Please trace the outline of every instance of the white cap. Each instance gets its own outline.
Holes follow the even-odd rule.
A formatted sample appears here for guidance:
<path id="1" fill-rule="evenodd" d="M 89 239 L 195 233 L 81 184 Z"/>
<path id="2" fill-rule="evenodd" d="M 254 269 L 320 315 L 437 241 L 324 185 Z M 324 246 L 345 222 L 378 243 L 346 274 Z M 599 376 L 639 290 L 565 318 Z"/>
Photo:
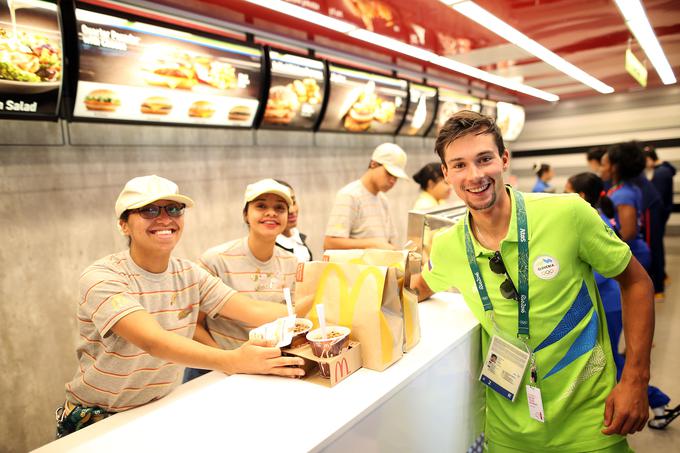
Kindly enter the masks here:
<path id="1" fill-rule="evenodd" d="M 404 171 L 406 166 L 407 158 L 406 154 L 401 147 L 393 143 L 384 143 L 376 147 L 372 155 L 372 160 L 383 165 L 388 172 L 392 175 L 399 178 L 408 179 L 408 177 Z"/>
<path id="2" fill-rule="evenodd" d="M 293 204 L 291 193 L 288 187 L 272 179 L 269 178 L 260 180 L 247 186 L 244 197 L 244 205 L 263 194 L 269 193 L 277 195 L 283 198 L 289 207 Z"/>
<path id="3" fill-rule="evenodd" d="M 125 186 L 119 195 L 115 205 L 116 216 L 120 218 L 121 214 L 127 210 L 139 208 L 158 200 L 167 200 L 174 201 L 185 204 L 188 208 L 194 205 L 193 199 L 179 193 L 177 184 L 167 179 L 154 175 L 149 175 L 134 178 L 127 182 Z"/>

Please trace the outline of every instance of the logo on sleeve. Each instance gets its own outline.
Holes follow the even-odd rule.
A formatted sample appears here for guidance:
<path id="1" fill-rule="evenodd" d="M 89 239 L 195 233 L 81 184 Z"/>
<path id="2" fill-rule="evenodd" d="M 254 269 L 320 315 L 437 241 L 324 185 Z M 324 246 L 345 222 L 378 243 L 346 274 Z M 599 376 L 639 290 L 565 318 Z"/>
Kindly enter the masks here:
<path id="1" fill-rule="evenodd" d="M 555 258 L 548 256 L 540 256 L 533 262 L 533 271 L 536 276 L 541 279 L 546 280 L 550 280 L 554 278 L 559 272 L 559 262 Z"/>

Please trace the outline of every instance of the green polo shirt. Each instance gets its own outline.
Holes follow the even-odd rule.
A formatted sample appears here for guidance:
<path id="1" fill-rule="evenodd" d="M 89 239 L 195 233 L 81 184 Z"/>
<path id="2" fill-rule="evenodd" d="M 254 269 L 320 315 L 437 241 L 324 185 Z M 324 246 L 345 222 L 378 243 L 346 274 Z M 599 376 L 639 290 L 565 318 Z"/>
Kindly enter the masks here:
<path id="1" fill-rule="evenodd" d="M 616 373 L 606 327 L 604 310 L 593 275 L 592 269 L 609 278 L 622 273 L 631 258 L 630 250 L 601 219 L 597 212 L 577 195 L 536 194 L 524 194 L 528 220 L 529 256 L 529 294 L 530 346 L 534 351 L 546 422 L 542 423 L 530 418 L 525 387 L 530 380 L 527 371 L 515 401 L 511 402 L 487 388 L 486 434 L 491 450 L 515 449 L 526 452 L 553 450 L 563 452 L 583 452 L 606 448 L 625 447 L 624 437 L 602 435 L 605 400 L 616 383 Z M 467 304 L 483 327 L 483 352 L 485 357 L 493 330 L 489 317 L 485 313 L 466 256 L 464 229 L 462 221 L 435 236 L 428 269 L 422 274 L 426 282 L 435 293 L 454 287 L 461 292 Z M 494 253 L 479 244 L 473 236 L 474 252 L 494 308 L 494 318 L 504 337 L 516 338 L 518 326 L 518 303 L 503 297 L 499 288 L 506 276 L 494 274 L 489 268 L 489 259 Z M 514 193 L 510 190 L 512 213 L 508 232 L 500 246 L 502 258 L 514 283 L 518 288 L 518 245 Z"/>

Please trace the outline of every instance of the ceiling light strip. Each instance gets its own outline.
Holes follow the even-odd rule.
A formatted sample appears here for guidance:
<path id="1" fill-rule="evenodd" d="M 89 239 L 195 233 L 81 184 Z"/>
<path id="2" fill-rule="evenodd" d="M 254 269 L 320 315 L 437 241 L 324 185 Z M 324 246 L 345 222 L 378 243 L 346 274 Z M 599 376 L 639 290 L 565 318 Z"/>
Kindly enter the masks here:
<path id="1" fill-rule="evenodd" d="M 677 83 L 677 81 L 669 62 L 652 28 L 642 4 L 637 0 L 615 0 L 618 7 L 628 27 L 646 54 L 654 68 L 665 85 Z"/>
<path id="2" fill-rule="evenodd" d="M 595 90 L 604 94 L 613 93 L 614 89 L 564 59 L 498 18 L 472 1 L 468 0 L 454 3 L 444 0 L 443 3 L 447 4 L 456 11 L 512 43 L 523 49 L 562 72 Z"/>
<path id="3" fill-rule="evenodd" d="M 318 25 L 346 34 L 351 37 L 424 61 L 446 68 L 483 81 L 516 91 L 548 101 L 559 101 L 559 96 L 508 79 L 453 60 L 415 46 L 412 46 L 397 40 L 359 28 L 353 25 L 280 0 L 246 0 L 247 2 L 279 12 Z"/>

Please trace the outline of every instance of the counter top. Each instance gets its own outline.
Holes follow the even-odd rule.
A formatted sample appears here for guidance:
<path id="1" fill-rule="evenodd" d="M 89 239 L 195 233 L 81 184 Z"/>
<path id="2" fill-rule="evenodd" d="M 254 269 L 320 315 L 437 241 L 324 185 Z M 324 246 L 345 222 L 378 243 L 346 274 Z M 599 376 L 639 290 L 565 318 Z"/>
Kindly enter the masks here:
<path id="1" fill-rule="evenodd" d="M 301 380 L 271 376 L 236 375 L 230 376 L 213 372 L 180 386 L 163 399 L 129 411 L 123 412 L 35 450 L 42 453 L 70 451 L 99 452 L 127 450 L 140 451 L 182 450 L 193 451 L 222 445 L 230 451 L 261 451 L 284 452 L 317 451 L 323 449 L 407 385 L 432 364 L 475 332 L 478 324 L 459 294 L 440 293 L 419 305 L 422 335 L 420 343 L 400 360 L 383 372 L 361 369 L 333 388 L 328 388 Z"/>

